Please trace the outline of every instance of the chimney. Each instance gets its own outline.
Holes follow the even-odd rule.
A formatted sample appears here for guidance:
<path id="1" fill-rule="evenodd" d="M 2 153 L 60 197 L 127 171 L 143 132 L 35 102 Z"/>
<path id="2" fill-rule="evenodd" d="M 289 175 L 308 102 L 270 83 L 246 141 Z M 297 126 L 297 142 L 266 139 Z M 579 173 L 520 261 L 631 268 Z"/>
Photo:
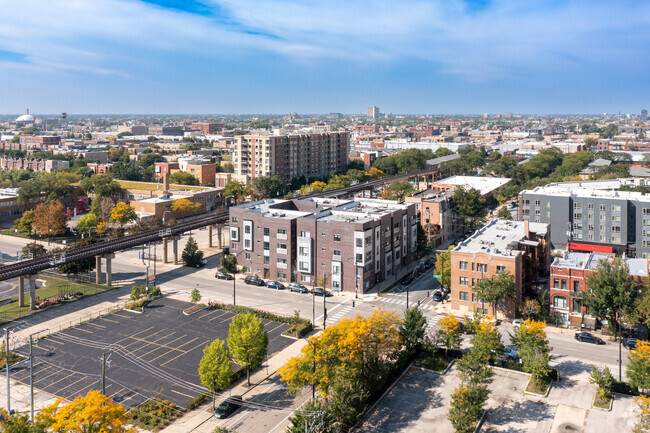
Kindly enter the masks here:
<path id="1" fill-rule="evenodd" d="M 164 173 L 163 178 L 163 194 L 169 194 L 169 173 Z"/>
<path id="2" fill-rule="evenodd" d="M 527 239 L 530 239 L 530 232 L 529 225 L 530 221 L 528 220 L 524 220 L 524 229 L 525 235 Z"/>

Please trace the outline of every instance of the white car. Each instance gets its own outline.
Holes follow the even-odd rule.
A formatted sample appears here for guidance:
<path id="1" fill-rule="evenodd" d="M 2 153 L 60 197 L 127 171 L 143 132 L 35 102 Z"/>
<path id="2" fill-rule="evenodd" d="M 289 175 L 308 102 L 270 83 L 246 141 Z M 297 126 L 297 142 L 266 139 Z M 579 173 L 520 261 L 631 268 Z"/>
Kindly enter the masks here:
<path id="1" fill-rule="evenodd" d="M 521 319 L 514 319 L 512 322 L 514 329 L 516 329 L 520 328 L 523 323 L 523 320 Z"/>

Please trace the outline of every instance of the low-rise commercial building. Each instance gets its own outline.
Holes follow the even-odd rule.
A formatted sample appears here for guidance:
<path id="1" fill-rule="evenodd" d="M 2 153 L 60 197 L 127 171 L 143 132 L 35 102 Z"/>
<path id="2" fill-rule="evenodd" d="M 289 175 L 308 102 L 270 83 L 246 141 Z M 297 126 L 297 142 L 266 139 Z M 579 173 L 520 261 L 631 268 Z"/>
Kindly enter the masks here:
<path id="1" fill-rule="evenodd" d="M 393 201 L 369 199 L 338 199 L 311 198 L 300 200 L 266 200 L 230 207 L 230 228 L 231 252 L 237 256 L 238 264 L 246 267 L 246 273 L 281 281 L 298 282 L 311 285 L 326 276 L 326 288 L 341 291 L 364 293 L 373 288 L 377 283 L 395 276 L 415 258 L 417 238 L 417 223 L 414 204 L 400 204 Z"/>
<path id="2" fill-rule="evenodd" d="M 481 301 L 473 290 L 474 285 L 483 279 L 491 278 L 502 272 L 507 272 L 514 277 L 516 305 L 521 304 L 524 289 L 535 281 L 547 276 L 550 259 L 550 225 L 545 223 L 532 223 L 528 221 L 514 221 L 499 219 L 493 219 L 469 238 L 459 244 L 451 251 L 451 308 L 464 313 L 476 313 L 491 314 L 492 306 Z M 515 317 L 516 306 L 498 310 L 497 316 Z"/>

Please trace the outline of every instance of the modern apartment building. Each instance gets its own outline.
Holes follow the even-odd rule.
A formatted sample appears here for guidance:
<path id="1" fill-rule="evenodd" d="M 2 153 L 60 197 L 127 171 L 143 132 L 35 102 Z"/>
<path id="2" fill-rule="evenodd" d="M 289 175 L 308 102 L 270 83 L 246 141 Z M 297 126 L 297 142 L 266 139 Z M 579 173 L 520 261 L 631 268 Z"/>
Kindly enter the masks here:
<path id="1" fill-rule="evenodd" d="M 370 106 L 372 107 L 368 107 L 367 112 L 367 117 L 370 118 L 375 119 L 379 117 L 380 115 L 380 111 L 379 107 L 375 106 Z"/>
<path id="2" fill-rule="evenodd" d="M 629 192 L 605 189 L 600 189 L 602 182 L 582 182 L 580 183 L 553 184 L 524 191 L 519 195 L 519 219 L 550 223 L 552 227 L 551 240 L 554 248 L 566 248 L 572 251 L 616 253 L 621 254 L 625 253 L 628 257 L 650 258 L 650 196 L 637 192 Z"/>
<path id="3" fill-rule="evenodd" d="M 589 312 L 582 299 L 582 294 L 588 290 L 587 281 L 588 277 L 596 271 L 599 262 L 603 260 L 611 262 L 614 258 L 614 254 L 569 252 L 563 257 L 554 258 L 550 268 L 550 307 L 553 314 L 563 323 L 588 329 L 596 329 L 596 318 L 590 316 Z M 630 275 L 640 279 L 649 276 L 648 259 L 625 258 L 624 260 Z"/>
<path id="4" fill-rule="evenodd" d="M 336 291 L 342 291 L 363 293 L 373 288 L 377 283 L 396 276 L 400 270 L 415 258 L 417 235 L 417 222 L 414 204 L 400 204 L 393 201 L 370 199 L 340 199 L 311 198 L 300 200 L 266 200 L 230 207 L 230 227 L 231 253 L 237 255 L 238 265 L 246 267 L 246 273 L 285 282 L 299 282 L 309 285 L 327 276 L 326 288 Z"/>
<path id="5" fill-rule="evenodd" d="M 501 272 L 507 272 L 514 277 L 517 305 L 521 302 L 524 289 L 533 282 L 547 275 L 550 259 L 550 225 L 546 223 L 539 223 L 493 219 L 486 225 L 453 249 L 451 253 L 451 308 L 466 313 L 475 313 L 492 314 L 492 306 L 481 301 L 472 290 L 473 286 L 483 279 L 491 278 Z M 497 316 L 514 317 L 516 310 L 512 308 L 498 311 Z"/>
<path id="6" fill-rule="evenodd" d="M 289 180 L 303 176 L 307 178 L 319 178 L 345 170 L 348 164 L 349 144 L 349 132 L 331 132 L 327 133 L 293 134 L 272 135 L 268 136 L 260 135 L 252 135 L 236 136 L 233 154 L 233 160 L 236 176 L 243 176 L 247 175 L 251 177 L 280 175 Z"/>

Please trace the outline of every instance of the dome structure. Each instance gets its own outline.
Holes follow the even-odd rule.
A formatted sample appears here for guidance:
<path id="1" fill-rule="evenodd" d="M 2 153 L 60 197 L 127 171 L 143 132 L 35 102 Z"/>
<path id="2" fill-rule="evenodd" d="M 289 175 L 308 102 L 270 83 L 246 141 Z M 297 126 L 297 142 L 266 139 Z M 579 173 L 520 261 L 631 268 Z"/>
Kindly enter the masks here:
<path id="1" fill-rule="evenodd" d="M 25 114 L 20 116 L 14 121 L 19 122 L 33 122 L 35 121 L 35 117 L 33 115 L 29 114 Z"/>

